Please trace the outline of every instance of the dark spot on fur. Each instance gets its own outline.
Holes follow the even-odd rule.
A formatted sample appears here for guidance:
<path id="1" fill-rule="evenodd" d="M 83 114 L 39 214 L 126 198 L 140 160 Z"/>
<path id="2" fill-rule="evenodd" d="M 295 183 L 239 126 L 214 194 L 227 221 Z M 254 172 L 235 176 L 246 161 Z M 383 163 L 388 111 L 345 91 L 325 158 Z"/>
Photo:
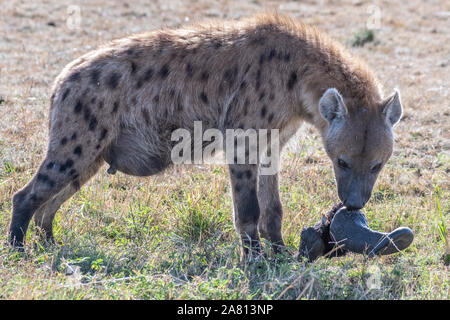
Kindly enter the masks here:
<path id="1" fill-rule="evenodd" d="M 243 112 L 244 116 L 246 116 L 248 112 L 249 103 L 249 99 L 248 96 L 245 100 L 243 107 Z"/>
<path id="2" fill-rule="evenodd" d="M 90 76 L 90 80 L 91 84 L 98 85 L 99 85 L 99 81 L 101 72 L 99 69 L 94 69 L 93 71 L 92 69 Z"/>
<path id="3" fill-rule="evenodd" d="M 259 90 L 261 82 L 261 69 L 259 69 L 256 74 L 255 81 L 255 86 L 256 90 Z"/>
<path id="4" fill-rule="evenodd" d="M 75 131 L 71 137 L 72 142 L 73 141 L 77 139 L 77 134 Z"/>
<path id="5" fill-rule="evenodd" d="M 247 89 L 247 85 L 246 81 L 242 81 L 241 85 L 240 86 L 240 90 L 245 91 L 246 87 Z"/>
<path id="6" fill-rule="evenodd" d="M 83 105 L 81 101 L 79 100 L 78 100 L 74 108 L 74 112 L 75 114 L 79 114 L 83 109 Z"/>
<path id="7" fill-rule="evenodd" d="M 64 165 L 68 168 L 71 168 L 72 167 L 74 163 L 72 159 L 68 158 L 70 159 L 67 159 Z"/>
<path id="8" fill-rule="evenodd" d="M 208 98 L 205 92 L 203 90 L 200 95 L 200 99 L 201 99 L 203 103 L 207 104 L 208 102 Z"/>
<path id="9" fill-rule="evenodd" d="M 103 101 L 99 101 L 98 106 L 99 109 L 102 109 L 104 105 Z"/>
<path id="10" fill-rule="evenodd" d="M 160 77 L 164 79 L 169 75 L 169 67 L 166 63 L 165 65 L 163 65 L 159 72 Z"/>
<path id="11" fill-rule="evenodd" d="M 193 68 L 191 64 L 189 62 L 186 66 L 186 73 L 187 77 L 191 78 L 193 75 Z"/>
<path id="12" fill-rule="evenodd" d="M 207 81 L 209 77 L 209 73 L 207 71 L 203 71 L 201 75 L 201 80 L 203 81 Z"/>
<path id="13" fill-rule="evenodd" d="M 272 113 L 271 113 L 268 118 L 268 122 L 271 123 L 272 122 L 274 118 L 274 114 Z"/>
<path id="14" fill-rule="evenodd" d="M 73 82 L 78 81 L 81 79 L 81 73 L 78 71 L 73 73 L 69 76 L 68 81 L 69 81 Z"/>
<path id="15" fill-rule="evenodd" d="M 271 61 L 276 55 L 276 51 L 275 49 L 271 49 L 268 56 L 268 60 Z"/>
<path id="16" fill-rule="evenodd" d="M 177 109 L 178 111 L 182 111 L 184 107 L 180 99 L 178 99 L 177 104 Z"/>
<path id="17" fill-rule="evenodd" d="M 39 173 L 37 176 L 37 181 L 47 184 L 50 188 L 53 188 L 55 184 L 55 182 L 51 179 L 47 175 Z"/>
<path id="18" fill-rule="evenodd" d="M 274 93 L 270 93 L 269 98 L 272 102 L 275 98 L 275 97 Z"/>
<path id="19" fill-rule="evenodd" d="M 101 141 L 105 139 L 107 135 L 108 131 L 108 129 L 104 128 L 103 128 L 100 135 L 99 141 Z"/>
<path id="20" fill-rule="evenodd" d="M 264 118 L 266 116 L 267 112 L 267 107 L 268 106 L 264 105 L 261 110 L 261 118 Z"/>
<path id="21" fill-rule="evenodd" d="M 84 119 L 87 123 L 89 120 L 91 115 L 91 111 L 89 107 L 85 106 L 84 111 Z"/>
<path id="22" fill-rule="evenodd" d="M 150 125 L 150 117 L 149 112 L 148 110 L 144 108 L 143 110 L 142 108 L 142 114 L 146 124 L 148 125 L 146 126 Z"/>
<path id="23" fill-rule="evenodd" d="M 154 72 L 152 68 L 148 68 L 150 69 L 147 69 L 143 76 L 142 80 L 145 81 L 149 81 L 152 77 Z"/>
<path id="24" fill-rule="evenodd" d="M 74 154 L 78 156 L 81 156 L 82 152 L 82 147 L 83 146 L 79 145 L 78 146 L 74 148 L 73 153 Z"/>
<path id="25" fill-rule="evenodd" d="M 112 112 L 115 113 L 118 111 L 119 106 L 119 102 L 117 101 L 115 101 L 113 105 L 113 109 Z"/>
<path id="26" fill-rule="evenodd" d="M 67 169 L 71 168 L 74 164 L 73 160 L 69 158 L 70 159 L 67 159 L 65 163 L 61 165 L 59 170 L 61 174 L 63 171 L 64 173 Z"/>
<path id="27" fill-rule="evenodd" d="M 137 73 L 136 72 L 137 68 L 137 66 L 135 62 L 131 62 L 131 74 Z"/>
<path id="28" fill-rule="evenodd" d="M 70 177 L 71 176 L 74 176 L 76 174 L 76 170 L 75 169 L 71 169 L 69 172 Z"/>
<path id="29" fill-rule="evenodd" d="M 222 95 L 224 90 L 223 84 L 221 83 L 220 82 L 218 89 L 218 95 Z"/>
<path id="30" fill-rule="evenodd" d="M 245 174 L 246 174 L 247 179 L 250 179 L 252 177 L 252 173 L 251 170 L 246 170 Z"/>
<path id="31" fill-rule="evenodd" d="M 213 47 L 216 49 L 218 49 L 222 47 L 222 43 L 219 41 L 214 41 Z"/>
<path id="32" fill-rule="evenodd" d="M 266 54 L 262 53 L 259 58 L 259 65 L 262 65 L 264 63 L 265 59 L 265 55 Z"/>
<path id="33" fill-rule="evenodd" d="M 292 71 L 289 78 L 287 85 L 288 89 L 291 90 L 292 90 L 298 79 L 297 74 L 295 71 Z"/>
<path id="34" fill-rule="evenodd" d="M 46 164 L 46 169 L 49 170 L 53 169 L 55 165 L 55 163 L 53 162 L 48 162 L 47 166 Z"/>
<path id="35" fill-rule="evenodd" d="M 228 83 L 229 87 L 232 87 L 236 79 L 238 70 L 237 66 L 236 65 L 235 67 L 225 70 L 223 78 L 224 82 Z"/>
<path id="36" fill-rule="evenodd" d="M 62 101 L 64 101 L 67 97 L 70 92 L 70 88 L 67 88 L 64 92 L 62 96 Z"/>
<path id="37" fill-rule="evenodd" d="M 90 131 L 94 131 L 96 129 L 98 122 L 95 116 L 92 116 L 89 123 L 89 129 Z"/>
<path id="38" fill-rule="evenodd" d="M 116 89 L 119 83 L 121 76 L 118 72 L 112 72 L 109 76 L 106 82 L 107 86 L 112 90 Z"/>
<path id="39" fill-rule="evenodd" d="M 153 101 L 154 103 L 158 103 L 159 101 L 159 95 L 158 94 L 153 97 Z"/>
<path id="40" fill-rule="evenodd" d="M 291 56 L 290 53 L 286 53 L 284 56 L 284 61 L 286 62 L 290 61 Z"/>
<path id="41" fill-rule="evenodd" d="M 96 146 L 96 150 L 99 150 L 101 146 L 102 145 L 98 144 Z"/>
<path id="42" fill-rule="evenodd" d="M 238 194 L 240 192 L 242 187 L 240 186 L 242 185 L 236 184 L 235 186 L 235 190 Z"/>
<path id="43" fill-rule="evenodd" d="M 259 100 L 260 101 L 262 101 L 265 96 L 265 91 L 264 90 L 260 93 Z"/>
<path id="44" fill-rule="evenodd" d="M 61 145 L 65 145 L 67 142 L 68 141 L 66 137 L 63 137 L 60 141 Z"/>

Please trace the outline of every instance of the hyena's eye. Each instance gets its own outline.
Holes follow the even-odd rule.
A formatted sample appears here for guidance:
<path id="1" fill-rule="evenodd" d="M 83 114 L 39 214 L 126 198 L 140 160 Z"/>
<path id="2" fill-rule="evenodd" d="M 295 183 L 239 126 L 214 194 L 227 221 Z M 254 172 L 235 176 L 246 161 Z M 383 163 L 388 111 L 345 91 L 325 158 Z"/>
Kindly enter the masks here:
<path id="1" fill-rule="evenodd" d="M 340 160 L 339 158 L 337 163 L 340 168 L 344 169 L 348 169 L 351 167 L 348 164 L 348 163 L 341 159 Z"/>
<path id="2" fill-rule="evenodd" d="M 371 170 L 372 173 L 375 173 L 381 170 L 382 164 L 381 162 L 377 164 L 372 167 Z"/>

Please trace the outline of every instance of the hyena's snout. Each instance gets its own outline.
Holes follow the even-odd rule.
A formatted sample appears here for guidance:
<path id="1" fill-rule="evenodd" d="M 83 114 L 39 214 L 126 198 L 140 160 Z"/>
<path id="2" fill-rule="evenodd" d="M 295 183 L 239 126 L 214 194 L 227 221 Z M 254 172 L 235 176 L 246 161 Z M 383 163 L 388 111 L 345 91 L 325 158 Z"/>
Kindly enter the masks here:
<path id="1" fill-rule="evenodd" d="M 351 191 L 347 197 L 343 199 L 341 197 L 341 200 L 347 208 L 349 210 L 359 210 L 363 208 L 369 199 L 364 197 L 361 193 L 362 192 L 355 191 Z"/>
<path id="2" fill-rule="evenodd" d="M 367 179 L 353 179 L 349 182 L 343 181 L 338 181 L 338 194 L 340 199 L 345 206 L 350 210 L 359 210 L 363 208 L 370 199 L 374 183 L 374 181 L 364 181 Z"/>

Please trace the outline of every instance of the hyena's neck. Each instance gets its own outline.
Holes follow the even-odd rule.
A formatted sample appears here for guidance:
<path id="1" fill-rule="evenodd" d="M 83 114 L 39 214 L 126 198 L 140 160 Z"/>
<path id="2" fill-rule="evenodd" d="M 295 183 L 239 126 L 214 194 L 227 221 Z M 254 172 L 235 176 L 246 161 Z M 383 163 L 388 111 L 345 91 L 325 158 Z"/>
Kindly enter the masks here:
<path id="1" fill-rule="evenodd" d="M 271 73 L 271 77 L 278 75 L 279 79 L 272 79 L 276 82 L 284 84 L 287 94 L 284 98 L 293 101 L 287 116 L 300 116 L 321 130 L 326 126 L 326 122 L 320 115 L 318 108 L 318 102 L 325 91 L 329 88 L 336 88 L 349 103 L 349 109 L 369 106 L 380 100 L 381 96 L 379 83 L 374 74 L 364 62 L 350 55 L 346 49 L 327 35 L 313 27 L 283 16 L 275 15 L 265 15 L 260 17 L 258 30 L 268 39 L 267 46 L 284 50 L 289 53 L 289 59 L 283 61 L 278 72 Z M 271 57 L 270 52 L 274 52 L 274 58 L 279 50 L 271 50 L 266 56 L 266 60 Z"/>
<path id="2" fill-rule="evenodd" d="M 350 58 L 343 53 L 332 56 L 328 47 L 321 47 L 316 49 L 320 58 L 322 54 L 322 60 L 315 55 L 312 59 L 308 57 L 298 59 L 299 63 L 293 62 L 293 68 L 299 70 L 298 89 L 293 96 L 295 108 L 294 111 L 305 120 L 310 123 L 323 133 L 328 124 L 319 113 L 319 100 L 327 89 L 334 88 L 338 90 L 344 98 L 350 113 L 361 107 L 368 108 L 376 105 L 381 99 L 381 94 L 380 87 L 377 80 L 371 71 L 361 62 L 357 60 L 349 60 Z"/>

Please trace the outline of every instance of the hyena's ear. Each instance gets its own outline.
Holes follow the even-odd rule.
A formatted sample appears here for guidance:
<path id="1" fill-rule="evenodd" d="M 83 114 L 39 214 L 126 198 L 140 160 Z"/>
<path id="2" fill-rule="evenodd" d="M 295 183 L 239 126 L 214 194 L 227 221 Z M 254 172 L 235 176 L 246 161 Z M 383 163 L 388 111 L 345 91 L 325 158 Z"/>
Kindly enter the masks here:
<path id="1" fill-rule="evenodd" d="M 341 95 L 340 94 L 337 89 L 333 88 L 329 88 L 324 93 L 319 101 L 319 111 L 322 117 L 330 124 L 334 119 L 338 118 L 342 118 L 347 115 L 348 111 L 346 106 Z"/>
<path id="2" fill-rule="evenodd" d="M 402 114 L 402 106 L 399 91 L 395 90 L 395 92 L 382 103 L 382 114 L 386 117 L 386 121 L 392 126 L 393 126 L 398 123 L 401 118 Z"/>

